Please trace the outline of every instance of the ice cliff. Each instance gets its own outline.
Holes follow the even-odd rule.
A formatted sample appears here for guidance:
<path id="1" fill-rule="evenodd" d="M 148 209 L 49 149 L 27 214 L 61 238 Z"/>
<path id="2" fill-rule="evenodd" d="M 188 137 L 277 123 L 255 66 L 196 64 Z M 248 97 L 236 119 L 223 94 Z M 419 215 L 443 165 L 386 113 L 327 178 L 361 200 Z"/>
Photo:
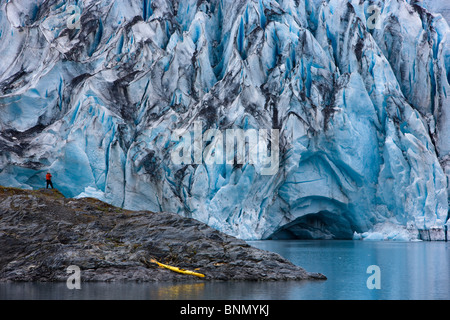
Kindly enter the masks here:
<path id="1" fill-rule="evenodd" d="M 450 141 L 450 27 L 442 15 L 430 13 L 422 2 L 401 0 L 232 0 L 129 0 L 39 1 L 9 0 L 0 3 L 0 185 L 32 189 L 44 187 L 45 172 L 52 171 L 55 186 L 67 197 L 94 197 L 128 209 L 172 212 L 197 219 L 229 234 L 245 239 L 274 238 L 306 238 L 345 239 L 387 229 L 383 238 L 420 238 L 420 232 L 433 230 L 442 240 L 449 210 Z M 223 156 L 219 136 L 230 129 L 255 130 L 279 133 L 279 167 L 270 175 L 261 174 L 261 163 L 252 163 L 248 154 L 242 163 L 210 162 L 208 156 L 217 160 Z M 183 156 L 192 157 L 192 162 L 177 163 L 173 161 L 174 152 L 187 138 L 179 139 L 180 129 L 191 134 L 199 130 L 204 134 Z M 274 154 L 275 143 L 267 143 L 267 150 Z"/>
<path id="2" fill-rule="evenodd" d="M 450 5 L 448 1 L 446 0 L 420 0 L 416 2 L 421 6 L 425 8 L 429 11 L 438 13 L 442 14 L 445 19 L 446 19 L 449 24 L 450 22 Z"/>

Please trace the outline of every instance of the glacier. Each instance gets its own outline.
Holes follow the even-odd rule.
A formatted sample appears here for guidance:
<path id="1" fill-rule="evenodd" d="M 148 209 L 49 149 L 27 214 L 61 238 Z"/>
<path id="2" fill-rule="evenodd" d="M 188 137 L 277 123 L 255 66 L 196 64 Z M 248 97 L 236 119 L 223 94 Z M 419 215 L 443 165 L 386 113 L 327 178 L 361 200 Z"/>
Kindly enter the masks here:
<path id="1" fill-rule="evenodd" d="M 449 24 L 450 22 L 450 7 L 447 0 L 421 0 L 417 1 L 417 4 L 423 7 L 429 11 L 434 12 L 440 14 L 446 19 Z"/>
<path id="2" fill-rule="evenodd" d="M 403 0 L 185 0 L 83 0 L 79 1 L 49 0 L 8 0 L 0 3 L 0 185 L 30 189 L 43 188 L 47 170 L 53 173 L 55 187 L 68 197 L 94 197 L 120 207 L 136 210 L 166 211 L 197 219 L 240 239 L 376 239 L 415 240 L 433 234 L 428 240 L 444 240 L 449 224 L 450 160 L 450 27 L 442 14 L 435 14 L 426 2 Z M 244 163 L 208 162 L 173 163 L 171 156 L 183 140 L 173 140 L 173 132 L 194 132 L 196 126 L 211 134 L 232 129 L 279 131 L 279 168 L 273 175 L 262 175 L 257 165 L 247 159 Z M 189 149 L 191 158 L 207 154 L 221 158 L 217 137 L 210 136 L 204 142 L 205 150 Z"/>

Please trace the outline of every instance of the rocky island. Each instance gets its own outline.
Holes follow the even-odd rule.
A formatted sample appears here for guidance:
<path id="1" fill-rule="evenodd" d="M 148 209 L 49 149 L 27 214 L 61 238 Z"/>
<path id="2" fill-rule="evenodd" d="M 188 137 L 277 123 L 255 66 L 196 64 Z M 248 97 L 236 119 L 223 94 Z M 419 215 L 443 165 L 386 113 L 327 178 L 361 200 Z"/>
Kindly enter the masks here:
<path id="1" fill-rule="evenodd" d="M 139 281 L 230 280 L 323 280 L 327 278 L 323 274 L 309 272 L 276 254 L 251 247 L 244 241 L 225 234 L 196 220 L 165 212 L 157 213 L 146 211 L 131 211 L 122 209 L 91 198 L 78 199 L 66 198 L 57 190 L 25 190 L 13 188 L 0 187 L 0 281 L 34 281 L 47 282 L 64 281 L 68 279 L 67 268 L 72 265 L 80 267 L 82 281 Z M 153 259 L 162 263 L 190 270 L 206 275 L 203 278 L 177 273 L 152 263 Z"/>

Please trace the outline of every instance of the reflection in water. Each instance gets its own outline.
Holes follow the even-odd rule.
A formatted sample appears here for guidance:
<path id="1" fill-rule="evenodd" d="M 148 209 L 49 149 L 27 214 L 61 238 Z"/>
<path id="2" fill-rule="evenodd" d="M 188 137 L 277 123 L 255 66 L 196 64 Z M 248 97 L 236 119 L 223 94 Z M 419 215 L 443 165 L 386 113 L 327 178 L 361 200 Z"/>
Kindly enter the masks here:
<path id="1" fill-rule="evenodd" d="M 47 299 L 52 300 L 80 300 L 84 299 L 93 300 L 206 300 L 210 299 L 223 300 L 271 300 L 338 299 L 450 299 L 450 243 L 440 242 L 377 242 L 355 241 L 258 241 L 249 243 L 254 246 L 278 253 L 309 271 L 324 273 L 329 280 L 322 281 L 241 282 L 216 282 L 197 280 L 187 283 L 169 283 L 165 282 L 149 283 L 82 283 L 81 290 L 68 290 L 65 283 L 0 283 L 0 299 L 31 300 Z M 381 271 L 381 290 L 368 290 L 367 285 L 367 268 L 371 265 L 378 265 Z"/>
<path id="2" fill-rule="evenodd" d="M 172 285 L 159 287 L 157 291 L 157 295 L 159 300 L 179 300 L 192 299 L 195 297 L 202 297 L 205 289 L 205 283 L 203 282 L 201 283 L 176 284 Z"/>
<path id="3" fill-rule="evenodd" d="M 321 286 L 324 282 L 297 281 L 287 282 L 208 282 L 182 283 L 82 283 L 81 290 L 69 290 L 64 283 L 0 283 L 0 300 L 126 300 L 285 300 L 301 298 L 308 299 L 308 286 Z M 298 295 L 298 292 L 302 292 L 307 295 Z"/>
<path id="4" fill-rule="evenodd" d="M 312 286 L 307 288 L 312 299 L 412 299 L 450 299 L 450 242 L 416 242 L 368 241 L 257 241 L 249 243 L 259 248 L 276 252 L 308 270 L 325 274 L 329 279 L 321 286 Z M 380 267 L 381 273 L 381 290 L 368 290 L 366 283 L 368 276 L 367 267 L 371 265 L 376 265 Z M 301 292 L 296 292 L 297 297 L 305 297 Z"/>

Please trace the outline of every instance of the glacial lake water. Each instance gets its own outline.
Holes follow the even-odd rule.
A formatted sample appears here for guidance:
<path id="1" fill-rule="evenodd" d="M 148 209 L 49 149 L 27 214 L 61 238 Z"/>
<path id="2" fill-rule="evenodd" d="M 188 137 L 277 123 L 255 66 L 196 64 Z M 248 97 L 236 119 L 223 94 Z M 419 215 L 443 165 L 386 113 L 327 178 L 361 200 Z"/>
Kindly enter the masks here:
<path id="1" fill-rule="evenodd" d="M 8 283 L 0 284 L 0 300 L 42 300 L 155 300 L 320 300 L 446 300 L 450 299 L 450 242 L 389 242 L 379 241 L 375 242 L 363 241 L 251 241 L 249 244 L 262 249 L 276 252 L 309 271 L 324 273 L 329 279 L 325 281 L 252 282 L 206 282 L 198 281 L 186 283 L 82 283 L 80 290 L 68 290 L 65 283 Z M 367 279 L 376 275 L 367 272 L 367 268 L 373 265 L 379 266 L 379 279 L 380 289 L 368 289 Z"/>

